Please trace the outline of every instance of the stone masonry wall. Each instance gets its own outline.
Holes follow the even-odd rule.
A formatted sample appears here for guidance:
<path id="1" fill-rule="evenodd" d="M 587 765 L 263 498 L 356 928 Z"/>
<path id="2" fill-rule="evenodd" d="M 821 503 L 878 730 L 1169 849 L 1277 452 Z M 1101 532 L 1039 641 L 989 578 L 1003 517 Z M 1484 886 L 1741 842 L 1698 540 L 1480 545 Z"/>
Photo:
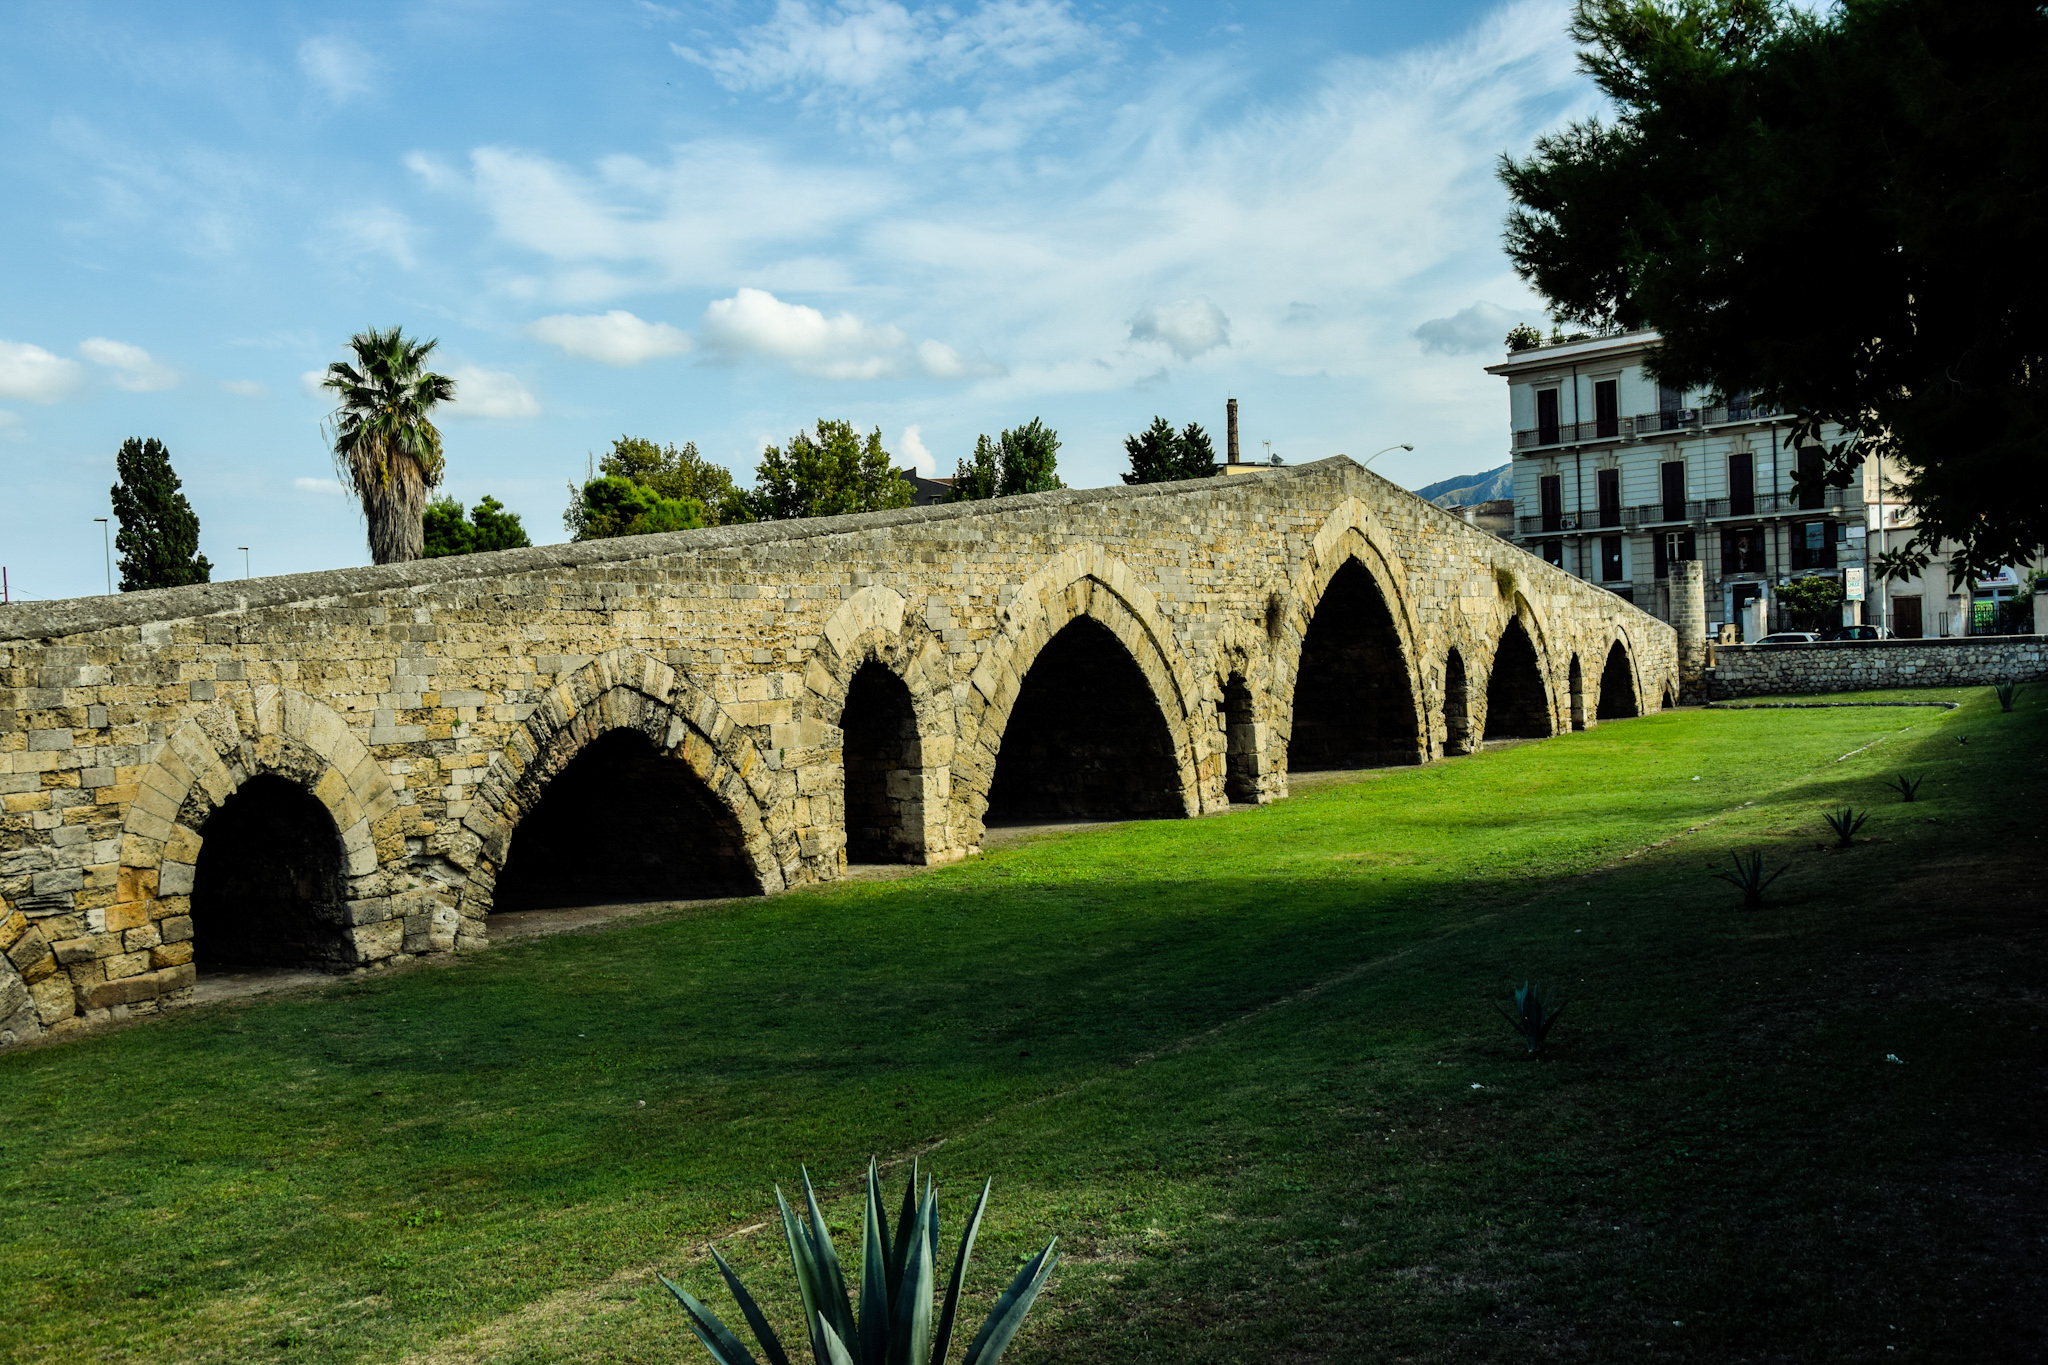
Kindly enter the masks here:
<path id="1" fill-rule="evenodd" d="M 359 966 L 483 944 L 494 886 L 521 820 L 587 744 L 618 729 L 639 730 L 723 811 L 746 883 L 765 892 L 838 875 L 845 854 L 841 714 L 853 675 L 874 660 L 908 688 L 916 729 L 889 781 L 917 825 L 896 834 L 907 858 L 935 862 L 974 853 L 1009 716 L 1036 655 L 1066 624 L 1089 617 L 1131 657 L 1167 729 L 1180 814 L 1225 809 L 1227 762 L 1242 800 L 1284 797 L 1294 681 L 1304 634 L 1334 573 L 1356 561 L 1385 596 L 1418 723 L 1399 756 L 1421 762 L 1444 754 L 1445 658 L 1458 649 L 1476 733 L 1495 642 L 1518 620 L 1536 646 L 1556 730 L 1569 725 L 1564 681 L 1575 656 L 1591 678 L 1619 640 L 1647 707 L 1676 692 L 1675 644 L 1669 626 L 1440 511 L 1342 458 L 1257 475 L 688 532 L 0 609 L 0 1039 L 181 1002 L 194 980 L 192 884 L 207 821 L 252 776 L 281 774 L 314 795 L 332 817 L 345 867 L 344 957 Z M 1227 727 L 1224 690 L 1250 702 Z"/>
<path id="2" fill-rule="evenodd" d="M 2029 636 L 1946 639 L 1818 642 L 1806 644 L 1714 646 L 1714 666 L 1707 671 L 1710 701 L 1765 695 L 1822 693 L 1919 686 L 1969 686 L 2048 679 L 2048 636 Z"/>

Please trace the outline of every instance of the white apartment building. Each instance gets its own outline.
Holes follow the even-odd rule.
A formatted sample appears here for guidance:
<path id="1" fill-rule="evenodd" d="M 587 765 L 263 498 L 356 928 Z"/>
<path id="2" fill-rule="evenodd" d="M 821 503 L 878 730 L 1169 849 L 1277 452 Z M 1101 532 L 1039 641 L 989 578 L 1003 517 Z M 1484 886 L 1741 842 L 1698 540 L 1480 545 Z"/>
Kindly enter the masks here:
<path id="1" fill-rule="evenodd" d="M 1516 520 L 1512 539 L 1559 567 L 1612 590 L 1663 619 L 1670 619 L 1669 564 L 1690 558 L 1704 561 L 1710 635 L 1726 622 L 1750 640 L 1782 623 L 1774 589 L 1794 577 L 1824 573 L 1844 583 L 1843 623 L 1876 622 L 1879 612 L 1866 609 L 1868 531 L 1878 476 L 1868 465 L 1850 486 L 1803 497 L 1793 490 L 1792 475 L 1803 463 L 1820 460 L 1820 447 L 1794 448 L 1785 418 L 1746 399 L 1660 386 L 1644 366 L 1659 337 L 1644 331 L 1543 345 L 1517 352 L 1486 371 L 1509 382 Z M 1822 433 L 1829 444 L 1842 438 L 1832 426 Z"/>

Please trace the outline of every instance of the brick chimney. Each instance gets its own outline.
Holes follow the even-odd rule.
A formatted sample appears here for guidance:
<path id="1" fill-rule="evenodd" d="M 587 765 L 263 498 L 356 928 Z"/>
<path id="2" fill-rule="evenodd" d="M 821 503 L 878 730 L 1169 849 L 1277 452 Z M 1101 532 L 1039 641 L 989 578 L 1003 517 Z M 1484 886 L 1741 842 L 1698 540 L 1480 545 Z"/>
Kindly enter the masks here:
<path id="1" fill-rule="evenodd" d="M 1226 412 L 1227 452 L 1227 463 L 1233 465 L 1240 464 L 1240 453 L 1238 419 L 1238 401 L 1231 397 L 1227 402 Z"/>

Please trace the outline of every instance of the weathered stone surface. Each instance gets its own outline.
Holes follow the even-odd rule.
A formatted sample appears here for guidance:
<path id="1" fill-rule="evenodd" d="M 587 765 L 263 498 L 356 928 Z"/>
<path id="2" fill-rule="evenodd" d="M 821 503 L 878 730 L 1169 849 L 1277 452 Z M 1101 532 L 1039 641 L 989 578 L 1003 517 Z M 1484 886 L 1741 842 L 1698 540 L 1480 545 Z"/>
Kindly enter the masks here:
<path id="1" fill-rule="evenodd" d="M 306 904 L 317 960 L 344 967 L 480 946 L 507 863 L 557 864 L 573 893 L 578 860 L 663 800 L 669 813 L 606 857 L 704 858 L 739 891 L 765 892 L 838 875 L 849 854 L 936 863 L 976 852 L 991 805 L 1029 776 L 1031 800 L 1186 815 L 1285 796 L 1300 678 L 1338 658 L 1368 661 L 1370 675 L 1319 677 L 1320 694 L 1377 718 L 1355 761 L 1424 761 L 1467 749 L 1485 732 L 1495 649 L 1505 634 L 1534 644 L 1520 706 L 1546 734 L 1612 709 L 1584 685 L 1618 675 L 1645 710 L 1677 691 L 1670 627 L 1338 459 L 1251 476 L 725 528 L 0 609 L 0 938 L 38 934 L 35 983 L 11 959 L 0 973 L 0 1033 L 174 1002 L 207 952 L 209 898 L 244 868 L 207 870 L 208 820 L 260 778 L 270 802 L 309 801 L 331 826 L 326 888 Z M 544 801 L 579 758 L 616 746 L 634 791 L 589 790 L 589 810 Z M 1370 638 L 1336 640 L 1318 610 L 1336 582 Z"/>
<path id="2" fill-rule="evenodd" d="M 1706 674 L 1710 700 L 1724 700 L 1755 696 L 1841 692 L 1904 687 L 1969 686 L 2048 679 L 2048 636 L 2029 636 L 1818 642 L 1807 644 L 1714 646 L 1714 665 Z"/>

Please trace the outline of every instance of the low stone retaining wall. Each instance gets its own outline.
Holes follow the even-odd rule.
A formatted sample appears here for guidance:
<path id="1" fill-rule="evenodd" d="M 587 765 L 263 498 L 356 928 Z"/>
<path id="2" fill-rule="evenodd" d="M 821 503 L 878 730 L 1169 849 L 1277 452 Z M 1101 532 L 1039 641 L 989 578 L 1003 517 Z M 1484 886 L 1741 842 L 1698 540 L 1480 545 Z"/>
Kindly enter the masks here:
<path id="1" fill-rule="evenodd" d="M 1780 694 L 1828 693 L 1917 686 L 1966 686 L 2048 679 L 2048 635 L 1944 639 L 1822 642 L 1806 644 L 1714 645 L 1713 662 L 1706 675 L 1709 700 Z"/>

